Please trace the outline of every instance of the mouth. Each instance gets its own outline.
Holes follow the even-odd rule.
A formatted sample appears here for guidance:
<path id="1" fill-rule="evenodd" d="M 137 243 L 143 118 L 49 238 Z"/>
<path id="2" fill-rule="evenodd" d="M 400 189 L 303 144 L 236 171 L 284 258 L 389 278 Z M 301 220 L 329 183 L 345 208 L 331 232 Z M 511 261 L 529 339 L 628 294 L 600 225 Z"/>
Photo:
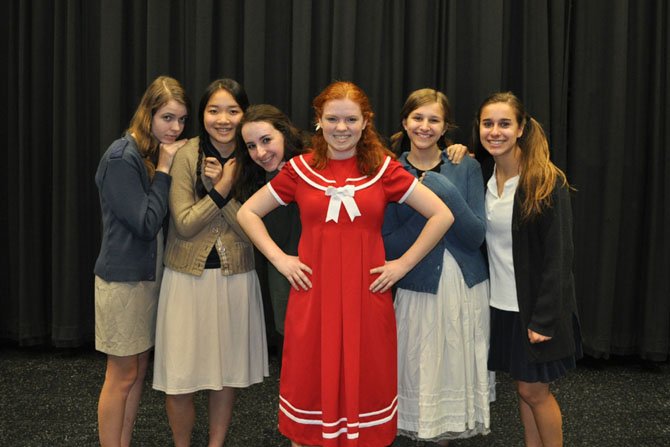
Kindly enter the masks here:
<path id="1" fill-rule="evenodd" d="M 333 135 L 332 138 L 337 141 L 339 142 L 343 142 L 347 141 L 350 137 L 350 135 L 346 134 L 348 135 Z"/>

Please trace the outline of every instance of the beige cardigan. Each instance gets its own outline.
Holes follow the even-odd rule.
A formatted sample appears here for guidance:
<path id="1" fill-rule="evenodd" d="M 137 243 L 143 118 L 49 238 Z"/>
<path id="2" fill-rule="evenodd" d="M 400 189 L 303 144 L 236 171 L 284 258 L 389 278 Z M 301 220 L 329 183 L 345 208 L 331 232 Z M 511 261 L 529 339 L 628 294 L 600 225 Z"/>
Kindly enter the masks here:
<path id="1" fill-rule="evenodd" d="M 237 222 L 236 215 L 241 203 L 232 198 L 221 210 L 208 194 L 198 200 L 195 191 L 199 138 L 190 139 L 176 154 L 170 172 L 172 179 L 169 197 L 169 203 L 171 216 L 164 260 L 166 266 L 175 271 L 200 276 L 204 270 L 205 262 L 218 237 L 221 242 L 217 249 L 221 263 L 221 273 L 226 276 L 250 271 L 254 269 L 254 258 L 253 245 Z M 202 180 L 207 191 L 212 188 L 212 181 L 202 174 Z"/>

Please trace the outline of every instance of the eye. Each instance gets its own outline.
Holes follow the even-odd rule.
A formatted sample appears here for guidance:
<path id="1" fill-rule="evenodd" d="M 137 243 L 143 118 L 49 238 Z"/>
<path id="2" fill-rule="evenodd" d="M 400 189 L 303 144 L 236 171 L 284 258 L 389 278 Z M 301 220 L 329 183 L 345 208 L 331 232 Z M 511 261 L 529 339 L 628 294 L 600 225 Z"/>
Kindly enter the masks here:
<path id="1" fill-rule="evenodd" d="M 261 140 L 261 141 L 263 144 L 267 144 L 271 142 L 273 140 L 269 137 L 263 137 Z"/>
<path id="2" fill-rule="evenodd" d="M 185 124 L 187 120 L 188 116 L 184 116 L 180 118 L 179 117 L 179 121 L 181 124 Z"/>
<path id="3" fill-rule="evenodd" d="M 437 124 L 442 122 L 443 121 L 438 118 L 432 118 L 428 121 L 430 121 L 430 123 Z"/>
<path id="4" fill-rule="evenodd" d="M 412 115 L 412 119 L 416 122 L 418 122 L 422 121 L 422 117 L 418 115 L 414 115 L 413 117 Z"/>
<path id="5" fill-rule="evenodd" d="M 255 143 L 251 142 L 250 142 L 246 144 L 247 149 L 250 151 L 257 149 Z"/>
<path id="6" fill-rule="evenodd" d="M 218 113 L 218 110 L 213 108 L 212 109 L 208 109 L 207 112 L 208 114 L 212 114 L 213 115 Z"/>
<path id="7" fill-rule="evenodd" d="M 333 117 L 326 117 L 325 120 L 330 123 L 335 123 L 337 122 L 337 118 Z"/>
<path id="8" fill-rule="evenodd" d="M 358 117 L 349 117 L 348 119 L 347 117 L 347 122 L 352 124 L 358 122 Z"/>
<path id="9" fill-rule="evenodd" d="M 488 128 L 492 127 L 492 123 L 489 121 L 482 121 L 480 125 L 482 126 L 480 127 Z"/>
<path id="10" fill-rule="evenodd" d="M 170 115 L 164 115 L 163 118 L 166 122 L 170 122 L 171 121 L 173 117 Z"/>
<path id="11" fill-rule="evenodd" d="M 232 115 L 236 115 L 240 113 L 241 113 L 241 111 L 237 109 L 232 109 L 228 112 Z"/>
<path id="12" fill-rule="evenodd" d="M 511 123 L 507 121 L 501 121 L 503 122 L 499 122 L 501 123 L 499 124 L 501 128 L 507 128 L 509 127 Z"/>

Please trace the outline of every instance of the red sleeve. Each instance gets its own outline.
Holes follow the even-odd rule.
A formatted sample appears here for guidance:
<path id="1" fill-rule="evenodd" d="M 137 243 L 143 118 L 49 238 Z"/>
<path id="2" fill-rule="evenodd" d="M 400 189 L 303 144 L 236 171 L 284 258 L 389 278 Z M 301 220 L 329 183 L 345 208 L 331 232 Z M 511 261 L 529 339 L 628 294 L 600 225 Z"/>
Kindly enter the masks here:
<path id="1" fill-rule="evenodd" d="M 406 170 L 404 168 L 400 163 L 394 160 L 391 160 L 381 179 L 388 201 L 393 202 L 398 202 L 402 203 L 411 193 L 418 182 L 416 178 Z"/>
<path id="2" fill-rule="evenodd" d="M 294 201 L 296 188 L 298 183 L 298 175 L 290 162 L 287 162 L 280 171 L 268 184 L 270 191 L 277 201 L 282 205 L 286 205 L 289 203 Z"/>

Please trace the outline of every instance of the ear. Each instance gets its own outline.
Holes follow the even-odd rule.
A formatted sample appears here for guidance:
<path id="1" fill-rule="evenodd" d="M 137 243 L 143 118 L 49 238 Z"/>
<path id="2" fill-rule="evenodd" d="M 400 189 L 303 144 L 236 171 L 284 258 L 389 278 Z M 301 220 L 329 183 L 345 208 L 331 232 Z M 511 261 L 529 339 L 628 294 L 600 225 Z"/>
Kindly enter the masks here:
<path id="1" fill-rule="evenodd" d="M 401 123 L 402 123 L 402 126 L 405 131 L 407 131 L 407 119 L 403 119 Z"/>
<path id="2" fill-rule="evenodd" d="M 364 119 L 363 122 L 362 130 L 364 130 L 366 127 L 368 123 L 368 120 L 366 119 Z"/>

